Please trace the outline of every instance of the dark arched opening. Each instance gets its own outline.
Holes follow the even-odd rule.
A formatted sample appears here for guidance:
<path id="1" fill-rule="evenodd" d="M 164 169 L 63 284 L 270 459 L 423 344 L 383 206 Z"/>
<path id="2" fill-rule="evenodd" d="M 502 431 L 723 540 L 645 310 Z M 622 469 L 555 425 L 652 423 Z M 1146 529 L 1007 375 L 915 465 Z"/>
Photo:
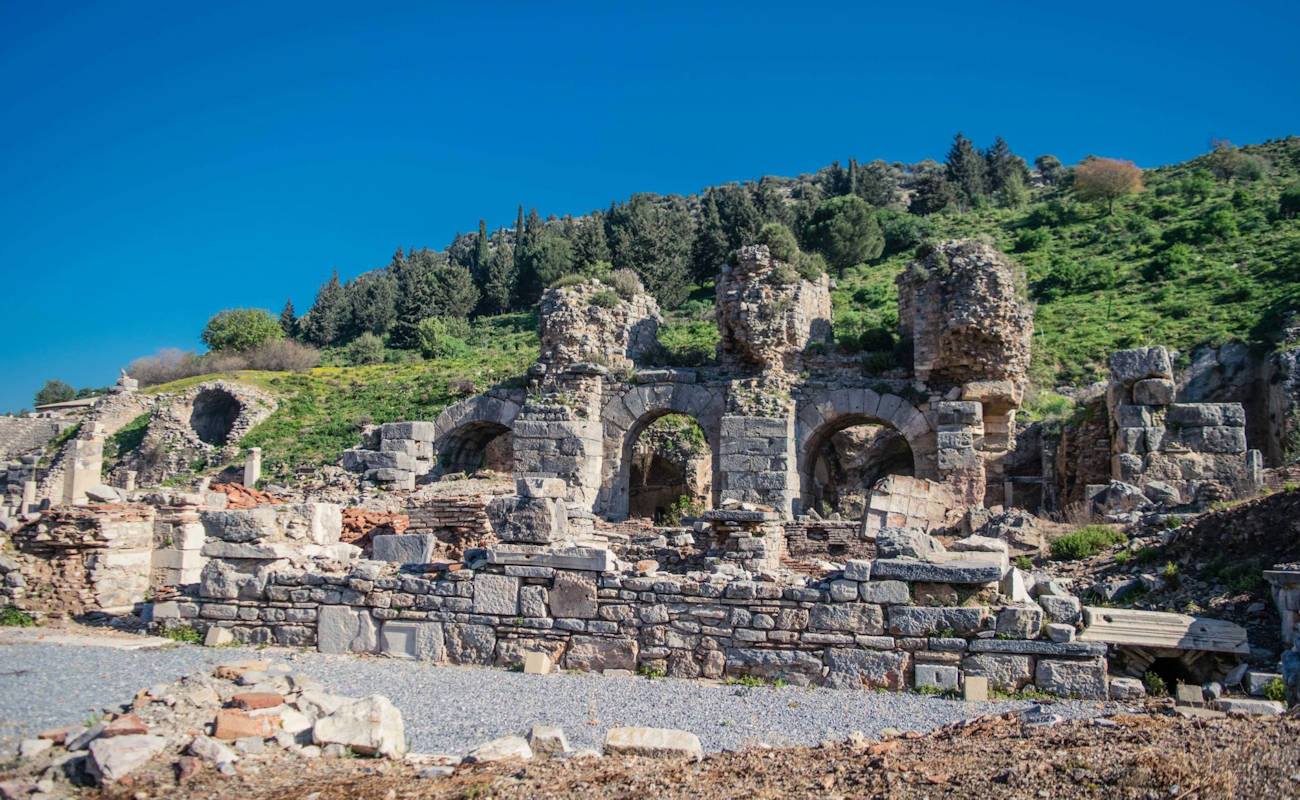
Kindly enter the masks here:
<path id="1" fill-rule="evenodd" d="M 201 441 L 216 446 L 225 445 L 241 410 L 240 402 L 231 394 L 221 389 L 204 389 L 195 397 L 189 423 Z"/>
<path id="2" fill-rule="evenodd" d="M 638 433 L 634 433 L 628 455 L 629 467 L 628 512 L 630 517 L 652 519 L 659 523 L 679 524 L 684 516 L 692 516 L 708 508 L 711 502 L 713 461 L 711 449 L 702 428 L 694 418 L 684 414 L 670 413 L 653 420 Z"/>
<path id="3" fill-rule="evenodd" d="M 437 444 L 437 463 L 440 474 L 459 473 L 472 473 L 482 469 L 511 474 L 514 466 L 513 435 L 510 428 L 500 423 L 481 421 L 466 424 L 454 430 Z"/>
<path id="4" fill-rule="evenodd" d="M 832 427 L 813 438 L 808 447 L 803 474 L 804 507 L 825 516 L 837 514 L 849 519 L 858 519 L 863 515 L 873 486 L 887 475 L 913 476 L 915 472 L 914 456 L 904 436 L 895 428 L 872 421 L 849 421 L 842 425 Z"/>

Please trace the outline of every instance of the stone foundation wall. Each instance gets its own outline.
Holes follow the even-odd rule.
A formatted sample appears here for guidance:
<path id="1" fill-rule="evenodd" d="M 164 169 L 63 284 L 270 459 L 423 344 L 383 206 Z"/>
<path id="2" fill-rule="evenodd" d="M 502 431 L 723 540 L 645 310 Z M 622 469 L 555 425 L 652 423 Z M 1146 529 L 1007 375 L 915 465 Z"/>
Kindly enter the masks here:
<path id="1" fill-rule="evenodd" d="M 1105 644 L 1077 642 L 1056 643 L 1038 638 L 1045 610 L 1034 604 L 941 606 L 913 605 L 913 586 L 907 581 L 870 574 L 877 565 L 884 574 L 900 574 L 897 562 L 851 561 L 839 579 L 802 587 L 757 581 L 673 575 L 637 577 L 615 573 L 607 551 L 577 549 L 566 551 L 490 550 L 482 567 L 427 574 L 423 565 L 409 565 L 398 572 L 374 562 L 361 562 L 345 575 L 280 570 L 268 576 L 262 592 L 217 598 L 197 597 L 154 605 L 154 617 L 159 623 L 229 627 L 238 641 L 316 647 L 323 652 L 373 653 L 447 663 L 509 666 L 521 663 L 529 652 L 544 652 L 560 668 L 584 671 L 655 669 L 682 678 L 753 675 L 799 685 L 900 689 L 917 684 L 956 689 L 965 675 L 987 676 L 993 686 L 1011 690 L 1031 684 L 1053 693 L 1100 699 L 1107 691 Z"/>
<path id="2" fill-rule="evenodd" d="M 796 559 L 842 560 L 846 559 L 871 559 L 876 553 L 874 533 L 870 536 L 865 535 L 861 523 L 856 521 L 816 521 L 802 517 L 798 522 L 784 524 L 787 554 Z"/>
<path id="3" fill-rule="evenodd" d="M 29 417 L 20 417 L 0 416 L 0 460 L 11 458 L 45 446 L 65 430 L 75 424 L 75 420 Z"/>

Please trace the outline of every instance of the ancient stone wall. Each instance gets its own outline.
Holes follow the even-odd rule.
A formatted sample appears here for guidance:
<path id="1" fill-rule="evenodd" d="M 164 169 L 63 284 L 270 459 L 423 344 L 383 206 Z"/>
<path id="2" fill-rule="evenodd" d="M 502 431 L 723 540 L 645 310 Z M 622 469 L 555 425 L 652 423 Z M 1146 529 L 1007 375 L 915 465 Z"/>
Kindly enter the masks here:
<path id="1" fill-rule="evenodd" d="M 725 365 L 733 365 L 759 372 L 783 371 L 796 373 L 801 369 L 803 352 L 812 344 L 830 345 L 832 312 L 829 291 L 829 277 L 823 274 L 815 281 L 804 280 L 790 265 L 773 259 L 765 245 L 750 245 L 739 248 L 736 265 L 724 265 L 716 283 L 716 314 L 721 337 L 718 347 L 719 360 Z"/>
<path id="2" fill-rule="evenodd" d="M 277 569 L 243 593 L 217 580 L 194 596 L 154 606 L 154 618 L 163 623 L 227 627 L 239 641 L 316 647 L 323 652 L 379 653 L 438 662 L 509 666 L 521 663 L 529 653 L 544 653 L 561 668 L 584 671 L 648 669 L 686 678 L 752 675 L 799 684 L 858 689 L 921 686 L 956 689 L 965 675 L 986 676 L 993 686 L 1012 691 L 1033 684 L 1048 692 L 1098 698 L 1106 696 L 1105 645 L 1073 641 L 1060 643 L 1038 638 L 1044 621 L 1078 616 L 1077 604 L 990 603 L 1004 569 L 994 561 L 953 562 L 944 565 L 898 558 L 849 562 L 840 578 L 803 587 L 717 576 L 665 575 L 634 577 L 617 571 L 607 551 L 579 549 L 543 551 L 505 547 L 490 551 L 482 567 L 429 573 L 423 564 L 398 568 L 363 561 L 342 575 Z M 967 605 L 914 605 L 915 580 L 950 581 L 951 596 L 971 598 Z"/>
<path id="3" fill-rule="evenodd" d="M 612 288 L 593 278 L 588 282 L 549 290 L 543 294 L 539 306 L 540 336 L 540 362 L 559 367 L 580 363 L 597 363 L 616 370 L 628 369 L 658 351 L 657 331 L 662 322 L 656 300 L 641 287 L 625 299 Z"/>
<path id="4" fill-rule="evenodd" d="M 0 460 L 7 460 L 44 447 L 66 429 L 76 424 L 76 420 L 48 418 L 0 416 Z"/>

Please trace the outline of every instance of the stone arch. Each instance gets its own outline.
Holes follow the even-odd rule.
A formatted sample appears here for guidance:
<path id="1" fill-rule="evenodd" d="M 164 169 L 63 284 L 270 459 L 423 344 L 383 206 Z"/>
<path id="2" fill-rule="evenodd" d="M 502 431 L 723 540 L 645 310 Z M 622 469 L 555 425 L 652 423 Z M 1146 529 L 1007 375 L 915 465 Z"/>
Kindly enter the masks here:
<path id="1" fill-rule="evenodd" d="M 694 418 L 702 428 L 711 456 L 711 473 L 710 487 L 713 505 L 717 505 L 720 482 L 719 455 L 721 420 L 725 404 L 722 391 L 695 384 L 665 382 L 635 386 L 617 394 L 607 401 L 601 414 L 604 442 L 601 487 L 596 503 L 596 512 L 613 519 L 626 519 L 628 512 L 631 452 L 636 440 L 649 424 L 661 417 L 675 413 Z"/>
<path id="2" fill-rule="evenodd" d="M 488 396 L 479 396 L 456 403 L 445 410 L 434 419 L 433 462 L 432 475 L 475 470 L 487 459 L 494 445 L 503 445 L 497 449 L 504 452 L 504 444 L 509 446 L 509 453 L 492 456 L 500 461 L 499 467 L 506 467 L 505 471 L 513 471 L 513 439 L 514 423 L 521 410 L 521 403 L 513 399 Z"/>
<path id="3" fill-rule="evenodd" d="M 925 414 L 901 396 L 865 388 L 808 391 L 797 398 L 796 439 L 800 493 L 798 513 L 807 508 L 812 499 L 813 476 L 820 448 L 830 436 L 852 426 L 866 424 L 886 426 L 900 432 L 911 451 L 915 475 L 924 478 L 937 479 L 937 442 L 933 425 Z"/>

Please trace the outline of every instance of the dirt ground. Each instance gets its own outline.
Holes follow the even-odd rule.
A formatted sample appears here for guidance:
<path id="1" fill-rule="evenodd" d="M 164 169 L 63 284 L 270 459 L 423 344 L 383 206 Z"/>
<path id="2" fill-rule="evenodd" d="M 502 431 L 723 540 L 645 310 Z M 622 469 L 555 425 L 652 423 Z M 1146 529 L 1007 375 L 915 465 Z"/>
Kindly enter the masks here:
<path id="1" fill-rule="evenodd" d="M 1027 726 L 1012 716 L 987 717 L 925 735 L 909 734 L 882 742 L 829 743 L 813 748 L 758 750 L 712 755 L 699 762 L 621 757 L 462 766 L 450 777 L 418 779 L 418 765 L 362 760 L 322 760 L 265 764 L 257 771 L 225 779 L 208 766 L 179 785 L 168 769 L 157 769 L 123 786 L 85 796 L 115 800 L 180 797 L 264 800 L 400 800 L 404 798 L 725 798 L 1016 798 L 1134 798 L 1171 800 L 1300 797 L 1300 719 L 1190 719 L 1158 715 L 1121 716 L 1105 721 L 1072 721 L 1050 726 Z"/>

